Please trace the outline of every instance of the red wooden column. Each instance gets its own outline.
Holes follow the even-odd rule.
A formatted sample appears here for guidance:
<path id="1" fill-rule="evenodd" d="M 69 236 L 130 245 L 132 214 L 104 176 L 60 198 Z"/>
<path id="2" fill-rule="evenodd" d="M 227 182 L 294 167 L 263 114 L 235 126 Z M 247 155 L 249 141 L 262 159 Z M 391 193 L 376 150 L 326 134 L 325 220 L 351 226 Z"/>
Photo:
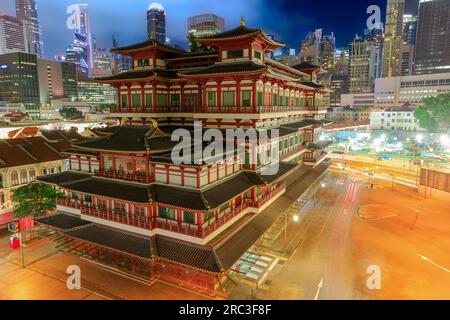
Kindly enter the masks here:
<path id="1" fill-rule="evenodd" d="M 157 82 L 155 81 L 153 81 L 152 84 L 153 89 L 152 90 L 153 94 L 152 95 L 153 112 L 156 112 L 157 104 Z"/>
<path id="2" fill-rule="evenodd" d="M 219 112 L 221 112 L 222 104 L 222 85 L 221 87 L 222 80 L 218 79 L 216 79 L 217 87 L 217 106 L 219 110 Z"/>
<path id="3" fill-rule="evenodd" d="M 241 79 L 235 78 L 236 86 L 236 105 L 238 112 L 239 113 L 240 113 L 241 103 Z"/>
<path id="4" fill-rule="evenodd" d="M 140 83 L 141 87 L 141 108 L 143 112 L 147 111 L 145 109 L 145 82 L 142 82 Z"/>
<path id="5" fill-rule="evenodd" d="M 252 98 L 253 112 L 256 113 L 257 107 L 257 79 L 253 79 L 253 83 Z"/>
<path id="6" fill-rule="evenodd" d="M 114 87 L 116 90 L 116 96 L 118 108 L 119 113 L 120 112 L 122 112 L 121 103 L 121 95 L 120 90 L 121 84 L 115 84 Z"/>
<path id="7" fill-rule="evenodd" d="M 129 82 L 127 85 L 127 99 L 128 109 L 130 110 L 132 107 L 131 90 L 131 85 Z"/>
<path id="8" fill-rule="evenodd" d="M 185 83 L 181 83 L 180 85 L 181 89 L 180 100 L 180 110 L 185 112 L 186 110 L 187 112 L 184 100 L 185 93 L 184 91 Z"/>
<path id="9" fill-rule="evenodd" d="M 203 228 L 204 220 L 204 216 L 203 212 L 197 212 L 197 224 L 199 229 L 202 229 Z"/>

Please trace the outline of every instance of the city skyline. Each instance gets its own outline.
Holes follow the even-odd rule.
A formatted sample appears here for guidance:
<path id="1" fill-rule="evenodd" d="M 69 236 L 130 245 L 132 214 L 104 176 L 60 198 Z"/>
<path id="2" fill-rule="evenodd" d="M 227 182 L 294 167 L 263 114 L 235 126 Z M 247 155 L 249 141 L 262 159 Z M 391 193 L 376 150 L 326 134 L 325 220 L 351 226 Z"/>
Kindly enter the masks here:
<path id="1" fill-rule="evenodd" d="M 338 47 L 347 46 L 352 40 L 356 33 L 361 34 L 366 26 L 366 21 L 369 16 L 365 11 L 371 4 L 379 5 L 381 9 L 381 18 L 383 22 L 386 0 L 368 1 L 352 1 L 352 10 L 345 8 L 340 8 L 338 3 L 329 3 L 327 10 L 323 10 L 319 4 L 310 4 L 306 7 L 303 1 L 293 4 L 283 0 L 272 3 L 266 0 L 237 1 L 227 0 L 225 5 L 218 1 L 205 4 L 204 1 L 196 0 L 191 1 L 183 0 L 175 4 L 168 1 L 160 1 L 167 14 L 167 36 L 176 44 L 187 47 L 187 20 L 189 16 L 205 13 L 213 13 L 225 18 L 225 29 L 230 29 L 239 24 L 240 17 L 244 16 L 248 26 L 260 26 L 289 47 L 299 49 L 301 41 L 308 32 L 317 28 L 322 28 L 327 32 L 333 31 L 336 35 Z M 117 6 L 106 7 L 104 0 L 89 0 L 83 2 L 89 5 L 91 16 L 93 33 L 97 39 L 98 47 L 110 48 L 112 35 L 118 40 L 120 45 L 130 44 L 142 41 L 147 37 L 146 14 L 148 7 L 152 1 L 137 0 L 135 5 L 131 7 L 125 7 L 125 2 L 121 0 L 114 0 Z M 56 2 L 51 0 L 38 0 L 37 4 L 46 48 L 46 57 L 51 58 L 56 55 L 63 53 L 65 48 L 70 42 L 72 35 L 65 25 L 68 15 L 65 9 L 77 1 L 64 0 Z M 14 0 L 8 0 L 0 5 L 0 13 L 14 15 Z M 128 22 L 124 28 L 123 23 L 117 23 L 121 17 Z M 336 19 L 336 12 L 339 12 L 341 19 Z M 361 13 L 355 19 L 355 12 Z M 262 10 L 252 10 L 256 6 Z M 273 19 L 274 15 L 283 19 Z M 121 10 L 116 9 L 123 6 Z"/>

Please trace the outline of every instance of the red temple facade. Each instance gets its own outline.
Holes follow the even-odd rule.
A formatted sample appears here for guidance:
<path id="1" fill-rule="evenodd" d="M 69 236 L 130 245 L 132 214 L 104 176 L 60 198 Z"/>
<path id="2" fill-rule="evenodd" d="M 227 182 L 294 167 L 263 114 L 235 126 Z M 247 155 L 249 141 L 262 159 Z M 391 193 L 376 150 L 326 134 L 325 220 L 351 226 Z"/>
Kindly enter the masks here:
<path id="1" fill-rule="evenodd" d="M 328 106 L 322 104 L 327 89 L 316 83 L 316 76 L 321 71 L 319 67 L 305 63 L 290 68 L 267 57 L 267 53 L 284 44 L 270 39 L 261 29 L 252 29 L 242 26 L 198 41 L 212 50 L 207 52 L 189 53 L 151 39 L 135 45 L 112 49 L 113 53 L 130 55 L 133 60 L 133 70 L 96 80 L 117 88 L 118 106 L 111 111 L 112 115 L 121 120 L 122 126 L 95 130 L 96 138 L 75 144 L 65 152 L 69 159 L 70 172 L 39 178 L 41 182 L 50 184 L 65 192 L 67 198 L 58 200 L 59 215 L 37 219 L 42 224 L 59 230 L 88 251 L 101 256 L 107 252 L 123 252 L 139 262 L 133 265 L 147 268 L 150 274 L 175 278 L 177 282 L 193 283 L 209 292 L 214 291 L 223 276 L 233 264 L 253 243 L 244 243 L 231 254 L 215 247 L 219 242 L 222 249 L 230 238 L 278 199 L 286 190 L 285 178 L 303 165 L 315 166 L 323 160 L 326 154 L 319 140 L 323 126 L 328 124 L 324 117 Z M 176 164 L 170 154 L 176 143 L 170 139 L 175 130 L 182 128 L 193 131 L 194 122 L 201 122 L 204 130 L 212 127 L 222 131 L 229 128 L 254 129 L 278 129 L 278 138 L 269 137 L 267 155 L 277 153 L 280 160 L 278 173 L 271 175 L 261 174 L 266 165 L 259 161 L 251 162 L 246 150 L 244 158 L 232 152 L 217 155 L 220 161 Z M 89 244 L 99 245 L 90 249 Z"/>

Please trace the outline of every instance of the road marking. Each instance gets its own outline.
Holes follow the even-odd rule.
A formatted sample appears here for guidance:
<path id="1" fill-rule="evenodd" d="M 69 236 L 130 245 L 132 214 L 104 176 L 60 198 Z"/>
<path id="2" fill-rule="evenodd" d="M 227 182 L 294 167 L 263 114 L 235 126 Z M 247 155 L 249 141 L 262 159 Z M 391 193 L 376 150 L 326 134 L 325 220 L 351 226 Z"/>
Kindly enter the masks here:
<path id="1" fill-rule="evenodd" d="M 439 265 L 434 262 L 430 259 L 422 255 L 418 254 L 419 257 L 423 260 L 443 270 L 448 273 L 450 273 L 450 270 L 445 268 L 445 267 Z"/>
<path id="2" fill-rule="evenodd" d="M 411 210 L 418 213 L 422 213 L 422 211 L 406 205 L 402 205 L 402 206 Z"/>
<path id="3" fill-rule="evenodd" d="M 323 287 L 323 276 L 322 278 L 317 288 L 318 288 L 315 296 L 314 300 L 318 300 L 319 299 L 319 295 L 321 290 Z"/>

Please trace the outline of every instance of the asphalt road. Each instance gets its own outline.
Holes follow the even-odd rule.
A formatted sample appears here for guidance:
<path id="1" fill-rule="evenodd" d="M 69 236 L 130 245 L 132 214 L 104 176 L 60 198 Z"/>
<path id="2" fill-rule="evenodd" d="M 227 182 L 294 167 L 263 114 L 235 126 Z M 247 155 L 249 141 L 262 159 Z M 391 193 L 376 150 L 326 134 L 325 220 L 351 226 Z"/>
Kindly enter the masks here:
<path id="1" fill-rule="evenodd" d="M 412 189 L 399 185 L 392 187 L 392 183 L 384 180 L 374 179 L 374 189 L 370 188 L 369 180 L 366 173 L 358 174 L 354 172 L 342 174 L 338 169 L 335 174 L 328 177 L 327 186 L 299 212 L 301 219 L 298 224 L 290 223 L 290 242 L 298 242 L 297 248 L 288 261 L 282 266 L 273 271 L 269 278 L 272 282 L 267 290 L 260 290 L 258 297 L 265 299 L 416 299 L 450 299 L 450 219 L 448 210 L 449 204 L 429 199 L 425 199 Z M 367 283 L 374 270 L 379 272 L 379 286 L 368 288 Z"/>

